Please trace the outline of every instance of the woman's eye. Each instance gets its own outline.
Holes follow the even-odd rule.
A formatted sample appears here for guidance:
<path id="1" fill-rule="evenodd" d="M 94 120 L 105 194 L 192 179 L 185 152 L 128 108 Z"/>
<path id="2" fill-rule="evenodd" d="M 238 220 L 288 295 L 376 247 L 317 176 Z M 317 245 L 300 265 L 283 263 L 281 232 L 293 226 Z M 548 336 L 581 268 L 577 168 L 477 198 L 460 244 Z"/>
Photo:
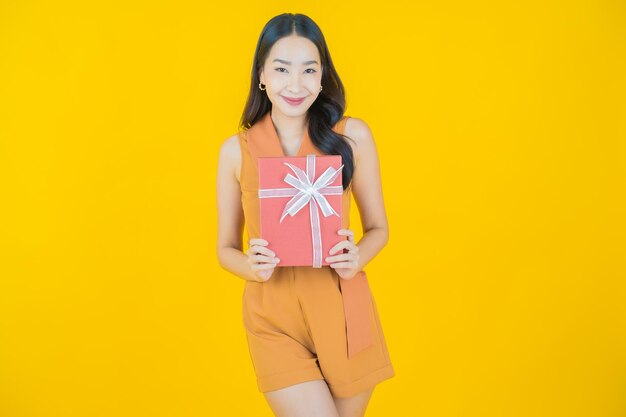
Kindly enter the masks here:
<path id="1" fill-rule="evenodd" d="M 275 70 L 279 72 L 284 72 L 286 71 L 286 69 L 282 67 L 277 68 Z M 310 74 L 317 72 L 317 71 L 311 68 L 308 69 L 304 71 L 309 71 L 309 70 L 313 72 L 307 72 Z M 283 71 L 284 69 L 285 71 Z"/>

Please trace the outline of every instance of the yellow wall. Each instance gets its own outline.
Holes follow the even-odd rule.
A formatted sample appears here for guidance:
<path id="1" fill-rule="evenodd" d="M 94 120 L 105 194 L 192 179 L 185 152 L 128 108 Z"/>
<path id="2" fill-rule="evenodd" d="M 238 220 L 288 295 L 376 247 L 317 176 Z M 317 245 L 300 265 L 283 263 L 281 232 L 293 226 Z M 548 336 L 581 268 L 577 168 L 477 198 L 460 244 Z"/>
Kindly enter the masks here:
<path id="1" fill-rule="evenodd" d="M 227 3 L 233 7 L 219 9 L 205 1 L 133 2 L 3 1 L 0 10 L 0 415 L 10 417 L 135 416 L 272 416 L 257 388 L 241 322 L 242 280 L 220 269 L 216 257 L 215 179 L 217 156 L 222 140 L 235 133 L 248 90 L 251 58 L 262 26 L 274 15 L 287 11 L 309 14 L 323 28 L 336 66 L 347 89 L 348 114 L 368 122 L 378 143 L 391 240 L 367 268 L 397 376 L 378 385 L 367 416 L 534 416 L 626 416 L 626 241 L 624 192 L 626 175 L 626 5 L 622 1 L 412 2 L 318 1 L 308 7 L 287 1 Z M 358 213 L 353 205 L 352 224 L 359 237 Z"/>

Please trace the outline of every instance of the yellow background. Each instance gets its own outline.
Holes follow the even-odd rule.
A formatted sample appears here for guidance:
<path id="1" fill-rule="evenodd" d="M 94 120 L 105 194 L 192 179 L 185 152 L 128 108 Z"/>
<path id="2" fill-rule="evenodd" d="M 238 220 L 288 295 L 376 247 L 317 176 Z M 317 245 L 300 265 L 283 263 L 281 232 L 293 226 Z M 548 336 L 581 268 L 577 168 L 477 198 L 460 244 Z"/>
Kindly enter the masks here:
<path id="1" fill-rule="evenodd" d="M 624 193 L 626 174 L 626 5 L 622 1 L 414 2 L 230 2 L 226 9 L 204 1 L 119 2 L 2 1 L 0 7 L 0 415 L 9 417 L 136 416 L 272 416 L 257 388 L 241 322 L 242 279 L 221 270 L 216 259 L 216 162 L 220 143 L 236 131 L 248 90 L 253 52 L 261 29 L 270 18 L 282 12 L 305 12 L 321 26 L 347 93 L 347 114 L 367 121 L 378 143 L 391 241 L 367 268 L 397 376 L 377 386 L 367 416 L 594 416 L 626 416 L 626 238 Z M 353 204 L 352 227 L 360 238 L 359 214 Z"/>

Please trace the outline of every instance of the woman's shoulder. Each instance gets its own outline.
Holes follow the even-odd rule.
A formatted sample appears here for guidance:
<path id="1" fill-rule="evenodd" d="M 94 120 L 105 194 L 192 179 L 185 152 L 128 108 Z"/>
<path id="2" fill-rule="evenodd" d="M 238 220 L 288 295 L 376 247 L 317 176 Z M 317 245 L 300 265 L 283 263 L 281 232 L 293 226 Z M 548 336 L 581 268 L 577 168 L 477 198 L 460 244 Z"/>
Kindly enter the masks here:
<path id="1" fill-rule="evenodd" d="M 375 153 L 375 145 L 372 132 L 366 121 L 360 118 L 351 116 L 346 116 L 344 135 L 352 139 L 352 141 L 349 141 L 353 149 L 355 156 L 355 167 L 357 162 L 363 154 Z"/>
<path id="2" fill-rule="evenodd" d="M 223 140 L 221 145 L 220 152 L 226 156 L 233 157 L 240 153 L 240 146 L 239 141 L 241 133 L 239 132 Z"/>
<path id="3" fill-rule="evenodd" d="M 241 152 L 239 140 L 243 133 L 239 132 L 222 141 L 220 149 L 220 163 L 225 164 L 228 171 L 234 172 L 235 176 L 239 179 L 239 175 L 241 163 Z"/>
<path id="4" fill-rule="evenodd" d="M 366 140 L 371 139 L 372 135 L 371 129 L 366 121 L 361 118 L 357 117 L 349 116 L 345 116 L 346 121 L 345 122 L 344 133 L 348 136 L 354 137 L 356 141 L 362 140 Z"/>

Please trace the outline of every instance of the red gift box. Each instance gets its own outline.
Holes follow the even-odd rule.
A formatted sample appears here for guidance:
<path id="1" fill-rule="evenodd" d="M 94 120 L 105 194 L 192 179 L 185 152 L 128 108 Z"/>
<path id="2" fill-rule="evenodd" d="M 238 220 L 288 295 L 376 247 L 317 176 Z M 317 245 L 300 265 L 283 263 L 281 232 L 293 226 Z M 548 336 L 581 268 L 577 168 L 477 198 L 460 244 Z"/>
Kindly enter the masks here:
<path id="1" fill-rule="evenodd" d="M 342 160 L 340 155 L 326 155 L 318 156 L 311 154 L 306 156 L 282 157 L 258 157 L 259 178 L 260 232 L 261 238 L 268 242 L 267 247 L 274 252 L 281 261 L 276 266 L 293 266 L 306 265 L 318 268 L 329 263 L 324 260 L 329 254 L 329 250 L 347 237 L 337 234 L 342 227 Z"/>

